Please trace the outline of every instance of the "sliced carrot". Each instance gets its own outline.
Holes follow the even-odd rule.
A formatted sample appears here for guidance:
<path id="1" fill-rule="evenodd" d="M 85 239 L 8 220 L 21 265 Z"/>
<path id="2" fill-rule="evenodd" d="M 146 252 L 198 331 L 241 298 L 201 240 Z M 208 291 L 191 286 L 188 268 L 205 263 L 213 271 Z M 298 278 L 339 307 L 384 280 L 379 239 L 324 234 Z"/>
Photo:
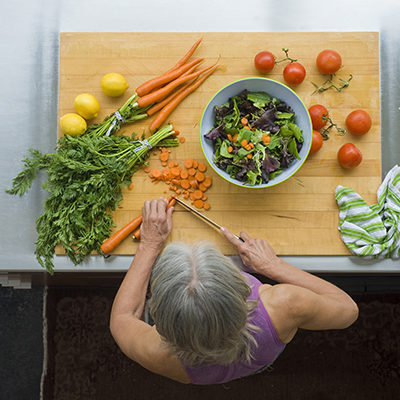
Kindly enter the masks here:
<path id="1" fill-rule="evenodd" d="M 204 193 L 201 199 L 204 201 L 208 200 L 207 199 L 207 197 Z"/>
<path id="2" fill-rule="evenodd" d="M 205 172 L 207 169 L 206 165 L 203 163 L 199 163 L 198 166 L 198 170 L 201 172 Z"/>
<path id="3" fill-rule="evenodd" d="M 205 202 L 203 207 L 204 207 L 205 210 L 209 210 L 211 207 L 209 203 L 207 202 Z"/>
<path id="4" fill-rule="evenodd" d="M 162 152 L 159 157 L 161 161 L 165 162 L 168 161 L 169 155 L 169 153 L 167 152 Z"/>
<path id="5" fill-rule="evenodd" d="M 146 166 L 144 169 L 145 172 L 148 173 L 152 170 L 151 169 L 149 166 Z"/>
<path id="6" fill-rule="evenodd" d="M 168 163 L 168 167 L 171 168 L 172 168 L 176 165 L 174 165 L 174 161 L 170 160 Z"/>
<path id="7" fill-rule="evenodd" d="M 208 188 L 203 184 L 205 183 L 201 183 L 199 184 L 199 188 L 202 192 L 206 192 Z"/>
<path id="8" fill-rule="evenodd" d="M 199 182 L 203 182 L 205 178 L 204 174 L 201 172 L 197 172 L 195 176 L 196 180 Z"/>
<path id="9" fill-rule="evenodd" d="M 246 157 L 249 159 L 251 159 L 253 157 L 251 153 L 249 153 L 249 155 L 248 153 Z"/>
<path id="10" fill-rule="evenodd" d="M 184 189 L 189 189 L 191 187 L 190 183 L 187 179 L 183 179 L 181 182 L 181 187 Z"/>
<path id="11" fill-rule="evenodd" d="M 228 147 L 228 151 L 230 154 L 233 150 L 233 147 L 231 146 Z"/>
<path id="12" fill-rule="evenodd" d="M 192 201 L 196 201 L 195 200 L 193 193 L 190 193 L 189 196 Z"/>
<path id="13" fill-rule="evenodd" d="M 194 160 L 193 163 L 193 168 L 197 169 L 198 167 L 198 161 Z"/>
<path id="14" fill-rule="evenodd" d="M 132 190 L 134 187 L 133 183 L 131 183 L 128 187 L 129 190 Z"/>
<path id="15" fill-rule="evenodd" d="M 195 207 L 200 209 L 203 208 L 204 204 L 203 200 L 199 199 L 195 200 L 194 203 Z"/>
<path id="16" fill-rule="evenodd" d="M 191 179 L 193 180 L 190 180 L 190 184 L 193 189 L 197 189 L 198 187 L 198 183 L 195 179 Z"/>
<path id="17" fill-rule="evenodd" d="M 247 126 L 243 126 L 243 129 L 251 130 L 250 127 L 246 125 Z"/>
<path id="18" fill-rule="evenodd" d="M 184 163 L 185 168 L 189 169 L 192 168 L 193 164 L 193 159 L 189 158 L 185 160 Z"/>
<path id="19" fill-rule="evenodd" d="M 179 196 L 182 192 L 181 189 L 177 189 L 176 192 Z"/>
<path id="20" fill-rule="evenodd" d="M 247 125 L 248 123 L 248 122 L 247 118 L 243 117 L 241 120 L 242 125 Z"/>
<path id="21" fill-rule="evenodd" d="M 231 134 L 227 134 L 227 137 L 229 141 L 232 141 L 233 139 Z"/>
<path id="22" fill-rule="evenodd" d="M 189 197 L 189 193 L 185 193 L 183 197 L 186 199 L 190 198 Z"/>
<path id="23" fill-rule="evenodd" d="M 197 200 L 201 199 L 203 195 L 203 192 L 200 190 L 195 190 L 193 193 L 194 199 Z"/>
<path id="24" fill-rule="evenodd" d="M 238 134 L 235 134 L 233 138 L 233 142 L 236 143 L 237 143 Z"/>
<path id="25" fill-rule="evenodd" d="M 211 187 L 212 183 L 212 178 L 209 176 L 205 177 L 205 178 L 203 182 L 204 186 L 208 187 L 207 188 Z"/>
<path id="26" fill-rule="evenodd" d="M 196 169 L 192 168 L 190 168 L 188 172 L 190 176 L 194 176 L 196 173 Z"/>
<path id="27" fill-rule="evenodd" d="M 175 185 L 181 186 L 181 181 L 178 179 L 172 179 L 172 183 Z"/>
<path id="28" fill-rule="evenodd" d="M 186 140 L 185 137 L 181 136 L 179 139 L 180 144 L 181 143 L 185 143 Z"/>
<path id="29" fill-rule="evenodd" d="M 241 146 L 245 147 L 248 143 L 246 139 L 244 139 L 240 142 Z"/>
<path id="30" fill-rule="evenodd" d="M 180 176 L 180 169 L 178 167 L 174 167 L 169 171 L 171 171 L 171 175 L 174 177 L 176 177 Z"/>
<path id="31" fill-rule="evenodd" d="M 151 173 L 152 177 L 156 179 L 160 179 L 161 177 L 161 171 L 158 169 L 153 169 Z"/>
<path id="32" fill-rule="evenodd" d="M 180 177 L 183 179 L 187 179 L 189 175 L 188 171 L 185 169 L 181 171 Z"/>

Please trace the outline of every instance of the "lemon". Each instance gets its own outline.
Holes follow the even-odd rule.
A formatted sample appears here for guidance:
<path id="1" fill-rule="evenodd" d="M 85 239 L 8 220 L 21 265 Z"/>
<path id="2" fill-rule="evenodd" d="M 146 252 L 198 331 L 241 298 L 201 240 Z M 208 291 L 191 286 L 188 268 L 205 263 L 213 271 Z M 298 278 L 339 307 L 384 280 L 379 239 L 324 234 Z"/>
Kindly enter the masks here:
<path id="1" fill-rule="evenodd" d="M 87 128 L 86 120 L 79 115 L 75 113 L 67 113 L 60 118 L 60 125 L 61 131 L 65 134 L 73 136 L 78 136 L 84 133 Z"/>
<path id="2" fill-rule="evenodd" d="M 100 107 L 98 100 L 92 95 L 88 93 L 83 93 L 79 95 L 74 99 L 74 107 L 77 113 L 87 120 L 97 117 Z"/>
<path id="3" fill-rule="evenodd" d="M 129 86 L 126 81 L 124 77 L 118 73 L 110 73 L 103 76 L 101 80 L 101 87 L 104 93 L 109 96 L 114 97 L 118 97 L 124 94 L 124 93 Z"/>

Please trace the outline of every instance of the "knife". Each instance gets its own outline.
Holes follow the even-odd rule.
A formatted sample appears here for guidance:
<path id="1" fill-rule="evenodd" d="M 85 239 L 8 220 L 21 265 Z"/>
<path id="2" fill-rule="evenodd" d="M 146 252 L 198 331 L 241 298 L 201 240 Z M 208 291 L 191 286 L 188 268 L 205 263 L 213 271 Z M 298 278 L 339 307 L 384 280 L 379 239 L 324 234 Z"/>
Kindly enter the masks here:
<path id="1" fill-rule="evenodd" d="M 214 227 L 220 230 L 221 230 L 222 227 L 218 224 L 201 213 L 196 210 L 195 209 L 179 199 L 175 197 L 174 198 L 175 200 L 186 209 L 189 211 L 190 211 L 196 215 L 200 218 L 212 225 Z M 235 237 L 239 240 L 243 242 L 245 241 L 239 236 L 234 234 Z"/>

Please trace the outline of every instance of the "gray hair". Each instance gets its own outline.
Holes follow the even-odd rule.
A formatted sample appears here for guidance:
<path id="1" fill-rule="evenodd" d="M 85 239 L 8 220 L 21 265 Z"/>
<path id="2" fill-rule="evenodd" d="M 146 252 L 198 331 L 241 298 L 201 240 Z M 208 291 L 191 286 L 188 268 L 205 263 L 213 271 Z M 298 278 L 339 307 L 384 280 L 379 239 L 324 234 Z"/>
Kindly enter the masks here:
<path id="1" fill-rule="evenodd" d="M 257 344 L 251 332 L 258 328 L 249 323 L 249 316 L 256 305 L 256 301 L 248 301 L 251 289 L 237 266 L 209 242 L 201 242 L 191 247 L 183 243 L 175 242 L 168 245 L 159 257 L 153 268 L 151 279 L 151 297 L 149 303 L 149 309 L 157 330 L 167 344 L 186 365 L 213 364 L 229 364 L 241 360 L 250 362 L 252 345 L 256 348 Z"/>

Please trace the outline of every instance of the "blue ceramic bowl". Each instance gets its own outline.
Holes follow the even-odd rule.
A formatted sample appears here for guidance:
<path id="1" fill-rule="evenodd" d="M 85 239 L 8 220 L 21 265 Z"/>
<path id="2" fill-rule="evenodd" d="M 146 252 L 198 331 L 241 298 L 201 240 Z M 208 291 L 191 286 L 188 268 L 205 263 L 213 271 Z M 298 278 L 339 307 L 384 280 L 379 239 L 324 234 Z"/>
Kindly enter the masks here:
<path id="1" fill-rule="evenodd" d="M 291 89 L 282 83 L 267 78 L 257 77 L 251 77 L 232 82 L 221 89 L 216 93 L 208 103 L 202 115 L 200 126 L 200 141 L 203 153 L 206 159 L 215 172 L 224 179 L 236 185 L 248 188 L 264 188 L 273 186 L 285 181 L 297 172 L 305 161 L 310 151 L 312 139 L 312 126 L 310 117 L 307 109 L 300 97 Z M 278 98 L 283 101 L 292 108 L 296 116 L 296 123 L 302 131 L 304 139 L 303 145 L 299 153 L 300 159 L 293 160 L 290 165 L 274 178 L 267 183 L 251 186 L 233 178 L 223 170 L 216 166 L 213 160 L 213 146 L 212 141 L 204 137 L 214 126 L 214 107 L 219 106 L 224 103 L 230 98 L 237 95 L 246 89 L 250 92 L 266 92 L 272 97 Z"/>

